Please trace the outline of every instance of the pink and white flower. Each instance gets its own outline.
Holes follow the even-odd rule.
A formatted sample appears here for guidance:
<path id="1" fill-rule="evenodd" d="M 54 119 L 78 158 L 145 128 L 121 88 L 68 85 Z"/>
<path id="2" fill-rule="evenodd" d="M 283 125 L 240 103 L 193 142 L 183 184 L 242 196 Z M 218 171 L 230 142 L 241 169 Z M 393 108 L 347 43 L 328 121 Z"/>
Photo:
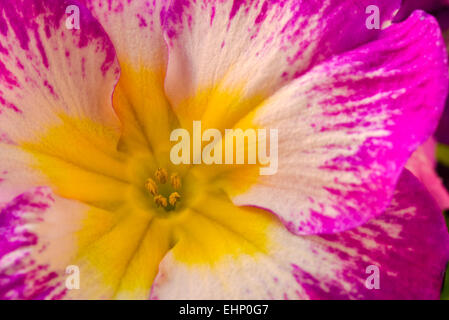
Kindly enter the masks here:
<path id="1" fill-rule="evenodd" d="M 213 299 L 337 299 L 438 298 L 444 269 L 449 257 L 449 238 L 439 207 L 418 180 L 403 167 L 412 153 L 433 134 L 442 110 L 448 87 L 447 55 L 437 21 L 423 12 L 416 12 L 402 23 L 391 23 L 401 1 L 357 1 L 347 0 L 305 1 L 176 0 L 172 1 L 105 0 L 80 2 L 61 0 L 0 0 L 0 298 L 18 299 L 90 298 Z M 193 120 L 201 120 L 204 128 L 277 128 L 279 132 L 279 167 L 277 175 L 259 176 L 259 165 L 230 166 L 208 165 L 175 166 L 169 160 L 171 130 L 181 127 L 189 130 Z M 367 30 L 365 7 L 376 4 L 382 12 L 381 30 Z M 76 3 L 81 10 L 80 29 L 67 30 L 65 8 Z M 65 287 L 67 265 L 80 267 L 80 290 L 70 290 Z M 380 290 L 370 290 L 365 284 L 369 265 L 380 267 Z M 181 200 L 168 203 L 176 192 Z"/>

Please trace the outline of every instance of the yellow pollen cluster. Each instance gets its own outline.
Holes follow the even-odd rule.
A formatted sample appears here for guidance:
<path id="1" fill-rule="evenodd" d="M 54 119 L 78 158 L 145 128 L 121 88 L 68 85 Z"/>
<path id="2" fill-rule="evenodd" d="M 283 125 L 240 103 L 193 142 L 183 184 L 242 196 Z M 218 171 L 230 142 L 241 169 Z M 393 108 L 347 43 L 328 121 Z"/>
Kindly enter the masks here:
<path id="1" fill-rule="evenodd" d="M 170 182 L 171 188 L 169 186 L 168 189 L 174 189 L 166 193 L 169 194 L 168 198 L 162 194 L 159 193 L 161 185 L 165 185 L 168 180 L 168 173 L 166 169 L 162 168 L 158 168 L 154 175 L 154 180 L 150 178 L 146 180 L 145 187 L 152 196 L 157 207 L 162 207 L 167 210 L 171 210 L 175 209 L 176 204 L 181 200 L 181 196 L 178 192 L 173 190 L 179 190 L 181 187 L 181 179 L 177 173 L 171 174 L 170 178 Z"/>
<path id="2" fill-rule="evenodd" d="M 175 206 L 176 202 L 180 199 L 180 196 L 178 192 L 175 192 L 171 194 L 170 193 L 169 200 L 170 205 Z"/>
<path id="3" fill-rule="evenodd" d="M 145 188 L 154 196 L 156 196 L 158 193 L 158 189 L 157 185 L 154 181 L 154 180 L 150 178 L 146 181 Z"/>
<path id="4" fill-rule="evenodd" d="M 166 170 L 162 168 L 158 168 L 155 173 L 155 177 L 158 183 L 162 184 L 166 184 L 168 175 L 167 170 Z"/>
<path id="5" fill-rule="evenodd" d="M 161 195 L 156 195 L 155 197 L 154 195 L 154 200 L 158 207 L 162 206 L 163 208 L 167 207 L 167 199 Z"/>
<path id="6" fill-rule="evenodd" d="M 173 173 L 170 178 L 171 184 L 175 189 L 179 189 L 181 186 L 181 180 L 178 174 L 177 173 Z"/>

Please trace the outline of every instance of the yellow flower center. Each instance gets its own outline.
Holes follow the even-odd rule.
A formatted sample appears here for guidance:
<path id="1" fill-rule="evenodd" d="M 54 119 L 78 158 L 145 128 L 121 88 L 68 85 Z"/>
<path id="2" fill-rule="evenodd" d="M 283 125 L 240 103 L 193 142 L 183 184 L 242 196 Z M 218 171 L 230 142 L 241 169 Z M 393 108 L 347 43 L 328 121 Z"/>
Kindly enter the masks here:
<path id="1" fill-rule="evenodd" d="M 153 198 L 155 203 L 158 207 L 162 207 L 166 211 L 170 211 L 175 210 L 177 204 L 180 200 L 181 196 L 178 191 L 181 187 L 181 180 L 178 173 L 172 173 L 170 177 L 170 181 L 168 184 L 168 174 L 167 170 L 163 168 L 156 169 L 154 176 L 154 181 L 152 178 L 148 178 L 145 184 L 145 187 Z"/>
<path id="2" fill-rule="evenodd" d="M 170 131 L 179 128 L 191 129 L 192 120 L 204 119 L 204 128 L 232 128 L 241 113 L 225 118 L 238 95 L 217 90 L 206 90 L 216 94 L 208 100 L 214 110 L 201 117 L 193 112 L 195 106 L 205 106 L 206 94 L 199 93 L 192 101 L 187 101 L 185 107 L 179 107 L 179 115 L 174 115 L 160 88 L 149 86 L 160 82 L 144 69 L 140 73 L 122 64 L 121 80 L 114 93 L 114 107 L 121 121 L 120 129 L 88 118 L 63 115 L 20 145 L 29 156 L 32 168 L 38 173 L 41 185 L 48 185 L 60 197 L 72 200 L 79 213 L 58 212 L 75 230 L 69 241 L 71 264 L 83 266 L 82 272 L 102 282 L 109 288 L 114 288 L 115 297 L 146 297 L 163 258 L 170 252 L 175 260 L 190 267 L 207 265 L 214 266 L 234 258 L 256 256 L 267 251 L 270 244 L 268 233 L 269 227 L 276 222 L 272 215 L 261 209 L 235 206 L 229 196 L 247 190 L 259 172 L 258 166 L 242 166 L 236 172 L 236 166 L 199 164 L 193 165 L 175 165 L 170 160 Z M 255 100 L 244 104 L 242 113 L 261 101 Z M 141 92 L 161 92 L 160 96 L 149 98 Z M 237 127 L 245 129 L 251 125 L 240 122 Z M 139 88 L 136 83 L 149 84 L 144 88 Z"/>

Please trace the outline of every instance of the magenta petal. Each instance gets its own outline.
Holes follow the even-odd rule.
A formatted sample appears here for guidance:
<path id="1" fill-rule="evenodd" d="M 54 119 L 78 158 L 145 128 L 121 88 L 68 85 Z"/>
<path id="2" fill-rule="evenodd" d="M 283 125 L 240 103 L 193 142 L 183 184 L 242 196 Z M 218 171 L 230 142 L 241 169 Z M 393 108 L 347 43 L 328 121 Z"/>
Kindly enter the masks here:
<path id="1" fill-rule="evenodd" d="M 271 94 L 288 82 L 302 75 L 318 64 L 334 56 L 356 48 L 377 38 L 382 31 L 381 29 L 368 29 L 365 24 L 367 17 L 366 8 L 371 5 L 377 5 L 381 13 L 380 24 L 383 28 L 391 23 L 394 13 L 399 8 L 400 0 L 347 0 L 333 1 L 311 0 L 304 1 L 288 0 L 243 1 L 239 0 L 201 0 L 195 1 L 175 0 L 170 2 L 170 7 L 166 16 L 165 32 L 169 47 L 169 55 L 165 85 L 167 94 L 176 112 L 184 112 L 176 109 L 177 105 L 206 87 L 236 88 L 242 91 L 244 100 L 247 95 L 266 96 Z M 220 115 L 222 122 L 236 114 L 244 114 L 244 110 L 230 106 L 230 112 Z"/>
<path id="2" fill-rule="evenodd" d="M 114 49 L 107 34 L 87 9 L 76 1 L 64 0 L 0 0 L 0 141 L 7 141 L 15 143 L 28 142 L 50 125 L 61 123 L 61 118 L 88 118 L 94 121 L 117 128 L 119 123 L 111 104 L 111 95 L 119 74 L 119 68 Z M 71 5 L 76 5 L 79 10 L 79 29 L 74 28 L 68 29 L 66 23 L 69 16 L 65 10 Z"/>
<path id="3" fill-rule="evenodd" d="M 404 170 L 399 180 L 394 199 L 384 215 L 370 221 L 357 229 L 337 234 L 320 236 L 318 242 L 328 247 L 327 251 L 339 259 L 344 261 L 345 268 L 341 270 L 337 278 L 325 281 L 305 272 L 299 267 L 294 267 L 294 273 L 298 282 L 306 286 L 306 291 L 314 298 L 347 298 L 348 294 L 342 287 L 342 283 L 346 283 L 353 293 L 349 297 L 361 299 L 439 299 L 444 272 L 449 258 L 449 236 L 444 219 L 439 208 L 424 186 L 408 171 Z M 367 278 L 372 273 L 366 273 L 366 269 L 370 264 L 379 267 L 380 275 L 380 289 L 368 289 L 363 278 Z"/>
<path id="4" fill-rule="evenodd" d="M 176 259 L 176 251 L 186 249 L 181 240 L 165 257 L 159 266 L 159 273 L 152 288 L 151 298 L 156 299 L 439 299 L 443 274 L 449 255 L 449 235 L 442 215 L 437 205 L 424 186 L 406 169 L 401 175 L 392 203 L 384 214 L 357 228 L 336 234 L 316 236 L 296 236 L 288 232 L 281 223 L 275 223 L 265 232 L 270 240 L 268 251 L 254 255 L 230 256 L 216 264 L 192 265 Z M 373 275 L 371 268 L 379 267 L 379 287 L 370 287 L 377 283 L 368 278 Z M 217 237 L 213 243 L 219 246 L 226 245 L 226 238 Z M 196 239 L 201 243 L 201 234 L 196 234 Z M 203 243 L 208 249 L 209 244 Z"/>
<path id="5" fill-rule="evenodd" d="M 438 25 L 433 17 L 423 12 L 415 12 L 410 18 L 383 30 L 378 40 L 337 56 L 318 65 L 305 74 L 277 91 L 247 118 L 261 128 L 279 129 L 278 168 L 276 174 L 256 177 L 244 172 L 238 176 L 239 181 L 245 181 L 250 187 L 242 191 L 236 190 L 232 186 L 225 189 L 238 206 L 255 206 L 275 213 L 294 234 L 313 234 L 338 232 L 354 228 L 383 213 L 390 202 L 399 176 L 403 167 L 413 152 L 433 134 L 443 109 L 448 87 L 447 55 Z"/>
<path id="6" fill-rule="evenodd" d="M 48 264 L 42 264 L 36 261 L 35 253 L 45 251 L 46 246 L 32 230 L 34 226 L 42 221 L 44 215 L 54 203 L 51 193 L 45 188 L 38 188 L 32 191 L 22 194 L 0 208 L 0 299 L 40 299 L 61 297 L 65 292 L 63 272 L 55 272 L 50 269 Z"/>

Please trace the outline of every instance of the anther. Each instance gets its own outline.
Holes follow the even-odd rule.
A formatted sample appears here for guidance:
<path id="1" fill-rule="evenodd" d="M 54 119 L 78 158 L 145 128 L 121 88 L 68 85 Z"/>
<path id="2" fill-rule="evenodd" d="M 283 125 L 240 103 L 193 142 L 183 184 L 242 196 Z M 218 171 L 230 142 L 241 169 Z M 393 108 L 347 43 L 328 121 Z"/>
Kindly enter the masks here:
<path id="1" fill-rule="evenodd" d="M 170 178 L 171 185 L 172 185 L 175 190 L 178 190 L 181 186 L 181 180 L 178 174 L 177 173 L 173 173 Z"/>
<path id="2" fill-rule="evenodd" d="M 178 202 L 181 197 L 178 192 L 173 192 L 169 197 L 169 201 L 170 205 L 174 207 L 177 202 Z"/>
<path id="3" fill-rule="evenodd" d="M 154 196 L 158 194 L 158 188 L 156 183 L 153 179 L 149 178 L 146 182 L 145 184 L 145 188 Z"/>
<path id="4" fill-rule="evenodd" d="M 154 200 L 156 204 L 158 207 L 161 206 L 165 208 L 166 208 L 168 204 L 167 203 L 167 199 L 164 197 L 160 195 L 156 195 L 154 198 Z"/>
<path id="5" fill-rule="evenodd" d="M 168 174 L 166 170 L 162 168 L 158 168 L 155 173 L 155 177 L 158 183 L 165 184 L 167 182 Z"/>

